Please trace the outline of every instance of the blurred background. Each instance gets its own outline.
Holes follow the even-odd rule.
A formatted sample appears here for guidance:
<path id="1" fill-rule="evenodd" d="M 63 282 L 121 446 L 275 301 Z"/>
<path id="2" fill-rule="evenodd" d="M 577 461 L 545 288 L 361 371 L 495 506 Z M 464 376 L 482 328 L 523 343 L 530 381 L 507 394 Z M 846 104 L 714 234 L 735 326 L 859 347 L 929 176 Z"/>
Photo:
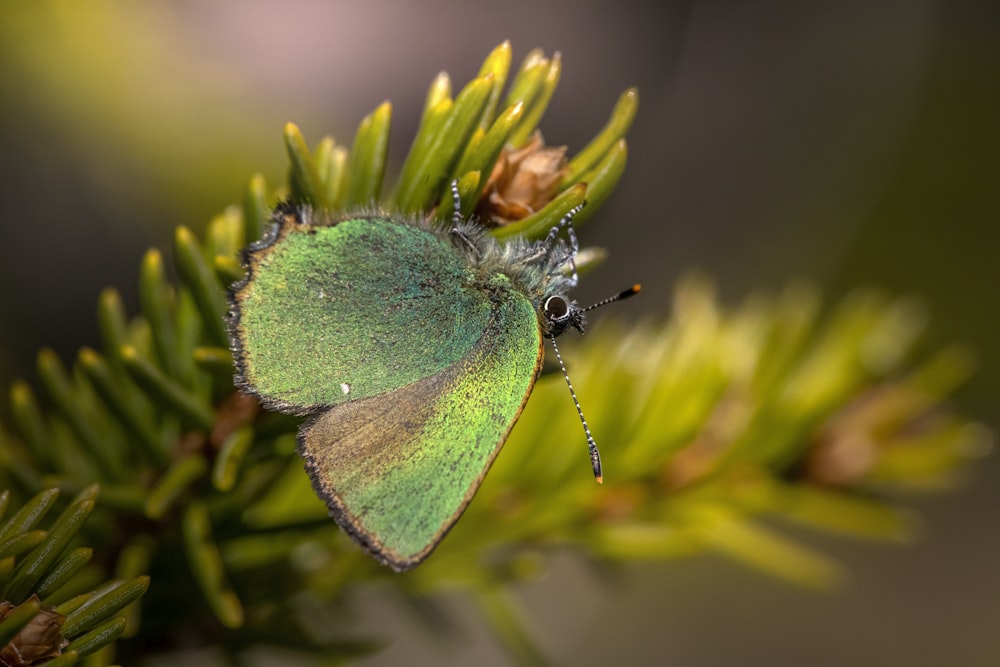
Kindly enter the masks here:
<path id="1" fill-rule="evenodd" d="M 630 162 L 617 191 L 582 233 L 585 244 L 607 247 L 612 258 L 581 285 L 580 301 L 595 300 L 636 281 L 644 284 L 643 296 L 616 308 L 617 317 L 665 316 L 676 277 L 697 268 L 714 278 L 726 303 L 803 278 L 818 283 L 831 302 L 859 285 L 920 296 L 930 315 L 929 347 L 962 341 L 977 353 L 980 370 L 959 396 L 959 408 L 996 427 L 1000 389 L 1000 260 L 1000 4 L 992 1 L 896 0 L 794 3 L 666 2 L 639 4 L 584 2 L 323 2 L 319 0 L 132 3 L 112 0 L 85 3 L 13 0 L 0 9 L 0 382 L 33 375 L 35 352 L 45 344 L 69 361 L 80 346 L 98 344 L 95 303 L 102 286 L 117 285 L 134 313 L 138 261 L 147 246 L 170 247 L 174 225 L 202 228 L 209 218 L 240 198 L 250 174 L 261 171 L 273 187 L 284 179 L 283 123 L 295 120 L 312 144 L 326 133 L 348 144 L 359 119 L 387 97 L 395 105 L 391 155 L 397 168 L 416 128 L 427 84 L 443 68 L 463 86 L 495 44 L 510 38 L 517 62 L 534 46 L 563 53 L 563 79 L 542 125 L 547 142 L 577 151 L 601 127 L 620 91 L 638 85 L 641 111 L 629 136 Z M 557 664 L 788 665 L 1000 665 L 1000 466 L 995 455 L 977 465 L 961 489 L 914 500 L 927 521 L 921 542 L 904 548 L 807 538 L 847 563 L 854 577 L 832 596 L 803 591 L 713 558 L 635 567 L 597 578 L 577 557 L 557 557 L 545 579 L 517 589 L 537 642 Z M 358 600 L 365 613 L 358 630 L 391 638 L 388 648 L 363 664 L 506 664 L 506 655 L 454 598 L 462 634 L 443 641 L 420 633 L 387 597 Z"/>

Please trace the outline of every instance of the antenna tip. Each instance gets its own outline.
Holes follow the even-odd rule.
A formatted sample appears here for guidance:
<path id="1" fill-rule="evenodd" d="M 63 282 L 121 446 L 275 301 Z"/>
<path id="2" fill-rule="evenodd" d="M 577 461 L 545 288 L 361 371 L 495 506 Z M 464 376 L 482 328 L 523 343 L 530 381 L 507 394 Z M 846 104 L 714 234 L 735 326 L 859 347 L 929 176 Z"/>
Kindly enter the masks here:
<path id="1" fill-rule="evenodd" d="M 631 288 L 631 292 L 634 294 L 639 293 L 641 290 L 641 285 L 637 283 L 633 284 Z"/>
<path id="2" fill-rule="evenodd" d="M 599 484 L 603 484 L 603 477 L 602 475 L 598 475 L 596 476 L 595 477 L 595 481 Z"/>

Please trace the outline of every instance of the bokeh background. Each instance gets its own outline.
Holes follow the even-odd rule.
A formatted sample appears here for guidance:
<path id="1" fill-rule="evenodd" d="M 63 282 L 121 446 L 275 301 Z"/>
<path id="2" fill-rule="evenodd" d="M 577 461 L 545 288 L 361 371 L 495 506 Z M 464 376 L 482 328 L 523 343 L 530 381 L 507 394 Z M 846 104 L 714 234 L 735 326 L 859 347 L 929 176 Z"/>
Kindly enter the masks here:
<path id="1" fill-rule="evenodd" d="M 629 137 L 630 163 L 618 190 L 583 232 L 584 242 L 609 248 L 611 261 L 584 281 L 579 300 L 597 299 L 638 280 L 644 296 L 615 308 L 618 317 L 666 316 L 672 284 L 683 273 L 698 268 L 714 279 L 727 302 L 801 278 L 817 282 L 831 301 L 860 285 L 921 296 L 930 314 L 929 346 L 962 341 L 978 354 L 979 371 L 957 399 L 961 409 L 996 427 L 1000 386 L 1000 4 L 992 1 L 893 0 L 792 3 L 678 2 L 349 2 L 237 0 L 133 3 L 7 0 L 0 13 L 0 382 L 31 375 L 38 346 L 53 346 L 68 361 L 78 347 L 98 343 L 94 304 L 103 285 L 118 285 L 134 313 L 138 261 L 147 246 L 169 247 L 174 225 L 198 227 L 241 195 L 248 177 L 259 170 L 274 185 L 284 176 L 282 124 L 293 119 L 312 143 L 328 133 L 348 143 L 358 120 L 388 96 L 394 104 L 393 158 L 397 167 L 415 130 L 427 83 L 443 68 L 462 86 L 493 46 L 510 38 L 517 60 L 535 46 L 563 53 L 562 81 L 542 126 L 547 142 L 578 150 L 605 120 L 618 94 L 631 84 L 640 87 L 640 112 Z M 556 558 L 545 578 L 517 589 L 536 640 L 557 664 L 784 665 L 1000 665 L 1000 466 L 995 455 L 977 464 L 961 488 L 913 501 L 927 519 L 922 540 L 905 548 L 806 538 L 847 562 L 853 575 L 845 587 L 829 596 L 800 590 L 713 558 L 637 567 L 599 578 L 572 555 Z M 386 596 L 357 601 L 364 611 L 358 630 L 392 638 L 389 648 L 363 664 L 506 664 L 506 655 L 457 598 L 449 601 L 461 632 L 446 638 L 425 636 Z"/>

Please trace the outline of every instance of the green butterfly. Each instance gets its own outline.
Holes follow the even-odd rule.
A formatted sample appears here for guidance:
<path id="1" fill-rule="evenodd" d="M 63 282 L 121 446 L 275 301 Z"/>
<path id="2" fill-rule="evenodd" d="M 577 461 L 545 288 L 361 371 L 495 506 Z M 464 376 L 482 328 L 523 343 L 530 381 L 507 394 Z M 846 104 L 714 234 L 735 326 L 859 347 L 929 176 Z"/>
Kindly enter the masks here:
<path id="1" fill-rule="evenodd" d="M 274 410 L 310 416 L 299 432 L 299 449 L 318 495 L 325 500 L 336 522 L 380 561 L 398 571 L 410 569 L 427 557 L 465 510 L 520 414 L 542 366 L 544 337 L 552 341 L 570 326 L 583 332 L 584 312 L 566 294 L 578 281 L 574 259 L 578 248 L 570 211 L 543 241 L 514 240 L 504 244 L 460 217 L 457 186 L 452 186 L 456 214 L 447 228 L 425 221 L 379 214 L 350 215 L 339 221 L 320 219 L 307 208 L 280 205 L 268 236 L 244 251 L 245 279 L 230 289 L 230 331 L 236 364 L 236 384 Z M 584 421 L 594 475 L 601 482 L 601 466 L 597 448 Z M 638 293 L 635 286 L 593 307 Z"/>

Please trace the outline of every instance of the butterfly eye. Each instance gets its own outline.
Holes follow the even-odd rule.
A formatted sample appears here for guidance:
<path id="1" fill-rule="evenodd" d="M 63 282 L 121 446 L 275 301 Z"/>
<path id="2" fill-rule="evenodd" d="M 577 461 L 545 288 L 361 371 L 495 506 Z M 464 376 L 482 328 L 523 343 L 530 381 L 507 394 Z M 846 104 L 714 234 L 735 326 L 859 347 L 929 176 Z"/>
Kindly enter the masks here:
<path id="1" fill-rule="evenodd" d="M 543 309 L 547 319 L 557 322 L 566 319 L 570 313 L 570 305 L 567 299 L 559 295 L 555 295 L 547 298 L 543 305 Z"/>

